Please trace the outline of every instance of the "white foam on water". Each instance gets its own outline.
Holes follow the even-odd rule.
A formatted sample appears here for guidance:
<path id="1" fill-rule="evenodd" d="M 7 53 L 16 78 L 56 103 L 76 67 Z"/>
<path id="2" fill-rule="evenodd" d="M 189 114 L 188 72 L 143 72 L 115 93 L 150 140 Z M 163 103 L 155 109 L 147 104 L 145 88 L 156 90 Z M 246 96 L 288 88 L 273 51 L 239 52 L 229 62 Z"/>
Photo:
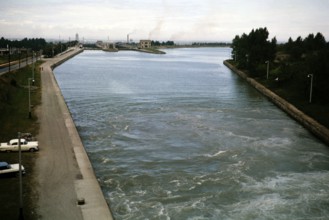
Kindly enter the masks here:
<path id="1" fill-rule="evenodd" d="M 256 141 L 252 144 L 256 146 L 260 146 L 275 147 L 288 146 L 292 144 L 292 140 L 287 137 L 281 138 L 283 137 L 272 137 L 265 139 Z"/>
<path id="2" fill-rule="evenodd" d="M 172 183 L 176 185 L 177 187 L 181 185 L 180 181 L 178 180 L 173 180 L 168 183 Z"/>
<path id="3" fill-rule="evenodd" d="M 252 136 L 241 135 L 239 134 L 234 133 L 231 131 L 224 131 L 225 136 L 232 137 L 244 140 L 245 141 L 257 140 L 257 138 Z"/>
<path id="4" fill-rule="evenodd" d="M 111 161 L 110 158 L 103 158 L 102 163 L 103 164 L 105 164 Z"/>
<path id="5" fill-rule="evenodd" d="M 118 181 L 115 180 L 110 178 L 111 179 L 104 180 L 104 183 L 108 184 L 112 184 Z"/>
<path id="6" fill-rule="evenodd" d="M 203 156 L 211 158 L 216 157 L 220 155 L 225 153 L 226 151 L 219 150 L 219 151 L 213 154 L 206 154 Z"/>
<path id="7" fill-rule="evenodd" d="M 289 215 L 293 218 L 299 216 L 309 219 L 311 217 L 315 219 L 326 219 L 329 215 L 329 210 L 325 211 L 324 207 L 329 203 L 329 183 L 328 185 L 329 174 L 328 170 L 323 172 L 293 173 L 285 173 L 287 174 L 278 173 L 277 176 L 268 177 L 260 181 L 250 181 L 242 186 L 241 193 L 249 196 L 243 197 L 240 202 L 232 204 L 230 207 L 226 207 L 229 212 L 232 219 L 240 218 L 243 216 L 252 216 L 258 219 L 265 219 L 271 216 L 275 219 L 289 219 Z"/>
<path id="8" fill-rule="evenodd" d="M 147 191 L 145 190 L 139 190 L 135 191 L 136 194 L 142 196 L 146 195 L 147 193 Z"/>
<path id="9" fill-rule="evenodd" d="M 329 178 L 329 171 L 325 171 L 321 172 L 317 172 L 295 173 L 279 173 L 275 176 L 271 177 L 267 177 L 260 181 L 251 181 L 244 184 L 242 191 L 246 191 L 258 193 L 262 194 L 263 193 L 275 193 L 286 194 L 284 195 L 289 196 L 295 197 L 303 194 L 307 194 L 311 192 L 315 193 L 320 190 L 325 189 L 323 190 L 328 190 L 327 193 L 329 196 L 329 184 L 327 183 Z"/>
<path id="10" fill-rule="evenodd" d="M 168 215 L 168 214 L 166 210 L 163 206 L 161 206 L 158 214 L 159 217 L 165 217 L 166 220 L 170 220 L 171 219 Z"/>
<path id="11" fill-rule="evenodd" d="M 268 218 L 272 219 L 274 217 L 270 215 L 272 215 L 274 210 L 278 209 L 282 207 L 286 207 L 288 204 L 286 200 L 282 199 L 280 195 L 276 193 L 272 193 L 274 194 L 269 194 L 258 196 L 254 198 L 249 198 L 239 202 L 233 204 L 229 207 L 227 207 L 228 209 L 228 214 L 230 217 L 230 219 L 268 219 Z"/>
<path id="12" fill-rule="evenodd" d="M 300 162 L 306 163 L 308 167 L 312 169 L 314 168 L 314 164 L 321 163 L 328 165 L 329 163 L 329 156 L 323 153 L 317 152 L 306 152 L 300 157 L 299 158 Z"/>

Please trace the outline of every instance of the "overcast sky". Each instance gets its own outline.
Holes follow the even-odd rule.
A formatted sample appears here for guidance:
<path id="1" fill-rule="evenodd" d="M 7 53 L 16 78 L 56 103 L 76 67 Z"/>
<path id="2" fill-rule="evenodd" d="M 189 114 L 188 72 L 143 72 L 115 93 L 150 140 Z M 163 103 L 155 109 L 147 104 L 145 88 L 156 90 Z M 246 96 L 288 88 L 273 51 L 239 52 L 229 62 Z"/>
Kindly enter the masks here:
<path id="1" fill-rule="evenodd" d="M 299 36 L 305 37 L 310 33 L 321 32 L 329 42 L 329 0 L 324 0 L 0 0 L 0 37 L 11 38 L 37 37 L 67 40 L 75 38 L 75 33 L 79 34 L 80 39 L 105 40 L 115 41 L 120 40 L 125 41 L 129 32 L 130 38 L 137 41 L 141 39 L 184 41 L 231 41 L 237 35 L 248 33 L 254 28 L 267 27 L 270 33 L 270 38 L 276 36 L 279 41 L 287 41 L 290 36 L 294 39 Z"/>

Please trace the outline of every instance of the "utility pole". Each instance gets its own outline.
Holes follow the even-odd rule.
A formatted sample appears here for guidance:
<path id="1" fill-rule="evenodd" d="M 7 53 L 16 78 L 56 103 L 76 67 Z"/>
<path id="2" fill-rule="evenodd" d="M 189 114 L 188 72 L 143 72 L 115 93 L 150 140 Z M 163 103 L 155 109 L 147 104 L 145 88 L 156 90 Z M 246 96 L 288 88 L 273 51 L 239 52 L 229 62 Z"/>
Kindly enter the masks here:
<path id="1" fill-rule="evenodd" d="M 22 172 L 21 155 L 21 134 L 22 133 L 18 132 L 18 140 L 19 156 L 19 198 L 19 220 L 24 220 L 23 209 L 23 195 L 22 178 Z"/>
<path id="2" fill-rule="evenodd" d="M 28 105 L 29 104 L 28 108 L 29 112 L 29 116 L 28 116 L 30 120 L 32 118 L 31 107 L 31 79 L 33 83 L 35 81 L 31 78 L 29 78 L 28 81 L 29 92 L 28 95 L 28 103 L 29 101 Z"/>
<path id="3" fill-rule="evenodd" d="M 19 68 L 20 70 L 21 58 L 21 50 L 20 48 L 18 52 L 19 54 Z"/>
<path id="4" fill-rule="evenodd" d="M 267 81 L 269 77 L 269 61 L 264 62 L 267 64 Z"/>
<path id="5" fill-rule="evenodd" d="M 32 85 L 34 85 L 34 80 L 35 82 L 34 77 L 34 67 L 35 69 L 34 60 L 35 53 L 36 52 L 32 51 Z"/>
<path id="6" fill-rule="evenodd" d="M 10 52 L 11 54 L 10 47 L 11 46 L 7 45 L 8 55 L 8 59 L 9 69 L 9 73 L 11 70 L 11 66 L 10 61 L 11 63 L 11 59 L 10 54 L 11 56 Z"/>
<path id="7" fill-rule="evenodd" d="M 313 86 L 313 74 L 308 74 L 308 78 L 311 78 L 310 90 L 309 103 L 313 102 L 312 101 Z"/>

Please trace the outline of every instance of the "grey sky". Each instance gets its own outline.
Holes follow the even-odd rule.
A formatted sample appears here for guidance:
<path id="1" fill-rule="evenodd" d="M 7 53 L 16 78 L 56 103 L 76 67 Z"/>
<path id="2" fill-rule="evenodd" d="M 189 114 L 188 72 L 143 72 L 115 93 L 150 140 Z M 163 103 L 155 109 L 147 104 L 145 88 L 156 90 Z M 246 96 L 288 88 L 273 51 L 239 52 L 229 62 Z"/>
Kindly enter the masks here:
<path id="1" fill-rule="evenodd" d="M 66 40 L 75 38 L 75 33 L 79 33 L 80 38 L 108 40 L 125 40 L 128 33 L 131 33 L 130 37 L 136 40 L 143 39 L 184 41 L 231 41 L 236 34 L 248 33 L 254 28 L 267 27 L 271 38 L 276 36 L 279 41 L 285 41 L 290 37 L 295 38 L 299 36 L 305 37 L 310 33 L 320 32 L 329 40 L 329 0 L 221 0 L 107 0 L 14 0 L 0 0 L 0 36 L 8 38 L 39 37 Z"/>

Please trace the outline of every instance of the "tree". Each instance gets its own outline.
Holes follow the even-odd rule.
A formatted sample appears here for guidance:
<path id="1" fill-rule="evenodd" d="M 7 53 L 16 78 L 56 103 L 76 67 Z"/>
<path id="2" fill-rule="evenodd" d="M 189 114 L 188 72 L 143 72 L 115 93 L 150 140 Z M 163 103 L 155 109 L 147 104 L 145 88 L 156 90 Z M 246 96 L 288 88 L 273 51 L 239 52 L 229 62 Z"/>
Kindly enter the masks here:
<path id="1" fill-rule="evenodd" d="M 289 69 L 284 72 L 288 75 L 293 75 L 294 77 L 293 83 L 302 87 L 309 88 L 307 77 L 308 74 L 313 74 L 314 78 L 313 87 L 313 94 L 314 98 L 320 102 L 329 102 L 329 98 L 327 94 L 329 94 L 329 87 L 327 86 L 329 83 L 329 46 L 324 37 L 320 32 L 315 35 L 311 33 L 304 39 L 300 36 L 294 41 L 290 38 L 283 48 L 285 53 L 290 55 L 291 59 L 289 61 L 291 65 Z"/>
<path id="2" fill-rule="evenodd" d="M 247 36 L 244 32 L 240 38 L 237 34 L 233 40 L 232 47 L 233 48 L 232 53 L 234 55 L 234 59 L 237 61 L 238 67 L 242 68 L 246 68 L 251 71 L 256 72 L 259 65 L 264 64 L 266 60 L 272 61 L 275 57 L 277 40 L 274 37 L 270 42 L 268 39 L 269 33 L 266 27 L 264 28 L 260 28 L 255 30 L 253 29 Z"/>

